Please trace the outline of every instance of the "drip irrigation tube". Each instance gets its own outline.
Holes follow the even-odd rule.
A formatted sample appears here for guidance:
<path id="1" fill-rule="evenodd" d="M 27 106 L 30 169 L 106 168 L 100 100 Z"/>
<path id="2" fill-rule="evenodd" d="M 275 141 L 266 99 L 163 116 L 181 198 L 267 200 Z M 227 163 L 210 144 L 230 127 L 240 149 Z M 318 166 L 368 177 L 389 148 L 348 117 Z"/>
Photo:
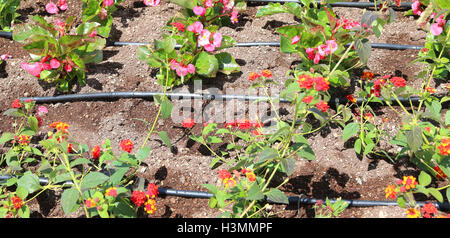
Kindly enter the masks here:
<path id="1" fill-rule="evenodd" d="M 396 44 L 382 43 L 371 43 L 371 47 L 377 49 L 400 50 L 420 50 L 423 46 L 405 45 Z M 243 42 L 235 44 L 234 47 L 254 47 L 263 46 L 280 47 L 280 42 Z M 151 43 L 143 42 L 129 42 L 111 41 L 107 41 L 106 46 L 143 46 L 148 45 Z M 0 37 L 6 38 L 12 40 L 12 32 L 6 32 L 0 31 Z M 175 48 L 178 49 L 182 46 L 176 44 Z M 351 44 L 345 44 L 346 47 Z"/>
<path id="2" fill-rule="evenodd" d="M 158 190 L 159 194 L 169 196 L 174 196 L 188 198 L 200 198 L 207 199 L 211 198 L 214 194 L 208 192 L 187 190 L 180 190 L 168 188 L 163 188 L 161 186 Z M 366 200 L 358 200 L 342 199 L 341 201 L 347 202 L 349 206 L 358 207 L 390 206 L 398 206 L 399 204 L 394 201 L 388 201 Z M 288 196 L 288 205 L 296 205 L 303 204 L 312 205 L 316 204 L 320 200 L 324 201 L 324 199 L 313 198 L 309 198 L 302 196 Z M 422 206 L 426 203 L 431 203 L 436 206 L 439 210 L 450 210 L 450 203 L 428 202 L 420 202 L 420 201 L 416 203 L 420 206 Z M 39 182 L 43 185 L 48 184 L 48 178 L 39 178 Z M 13 176 L 7 175 L 0 176 L 0 181 L 9 179 Z M 273 201 L 267 198 L 265 200 L 269 203 L 280 204 L 280 202 Z M 73 185 L 73 181 L 67 181 L 62 184 L 65 185 Z M 338 200 L 334 199 L 329 199 L 330 203 L 334 203 Z"/>
<path id="3" fill-rule="evenodd" d="M 104 92 L 100 93 L 72 94 L 54 96 L 30 97 L 18 98 L 22 101 L 33 100 L 37 103 L 57 103 L 68 102 L 83 101 L 106 100 L 117 100 L 123 98 L 132 98 L 153 99 L 154 96 L 160 96 L 165 95 L 161 92 Z M 238 95 L 226 94 L 206 94 L 184 93 L 166 93 L 167 98 L 179 100 L 184 99 L 220 100 L 236 100 L 253 101 L 258 100 L 263 101 L 269 99 L 265 96 Z M 416 96 L 407 98 L 399 97 L 399 101 L 402 103 L 415 103 L 419 102 L 421 98 Z M 329 102 L 337 105 L 349 102 L 347 98 L 331 98 Z M 356 103 L 359 104 L 367 100 L 364 98 L 356 98 Z M 289 103 L 289 99 L 280 98 L 280 103 Z M 444 96 L 437 95 L 436 98 L 441 98 Z M 381 96 L 379 100 L 384 101 L 384 100 Z M 392 103 L 396 103 L 396 101 L 392 99 Z"/>

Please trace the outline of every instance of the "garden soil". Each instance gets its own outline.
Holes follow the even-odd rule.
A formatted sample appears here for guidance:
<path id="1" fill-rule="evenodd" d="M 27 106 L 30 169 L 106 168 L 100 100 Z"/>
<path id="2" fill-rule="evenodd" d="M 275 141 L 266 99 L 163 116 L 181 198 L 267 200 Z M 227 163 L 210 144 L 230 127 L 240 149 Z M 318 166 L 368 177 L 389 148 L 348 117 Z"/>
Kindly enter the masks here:
<path id="1" fill-rule="evenodd" d="M 352 141 L 344 143 L 341 139 L 342 129 L 336 125 L 331 125 L 308 138 L 317 158 L 312 161 L 298 159 L 294 172 L 282 189 L 287 195 L 320 198 L 336 198 L 366 200 L 386 200 L 384 190 L 386 186 L 405 175 L 418 175 L 418 170 L 403 157 L 394 162 L 385 158 L 361 157 L 354 153 Z M 44 118 L 44 125 L 40 131 L 43 138 L 50 129 L 48 125 L 56 120 L 70 124 L 69 132 L 74 139 L 91 147 L 98 145 L 108 138 L 117 151 L 121 140 L 130 138 L 137 146 L 143 144 L 149 130 L 143 120 L 152 123 L 158 109 L 152 100 L 140 99 L 122 99 L 110 101 L 91 101 L 44 104 L 50 111 Z M 211 154 L 189 138 L 190 131 L 182 127 L 180 123 L 169 118 L 158 123 L 157 131 L 167 131 L 173 147 L 169 148 L 155 135 L 151 135 L 147 144 L 153 149 L 139 172 L 142 177 L 162 187 L 184 190 L 208 191 L 200 184 L 216 184 L 218 180 L 217 171 L 224 167 L 210 168 Z M 156 84 L 155 71 L 136 57 L 137 46 L 105 47 L 103 61 L 99 64 L 88 66 L 87 85 L 74 88 L 73 93 L 86 93 L 124 91 L 161 91 L 160 86 Z M 0 39 L 0 54 L 9 53 L 12 57 L 0 69 L 0 133 L 11 131 L 14 120 L 3 115 L 15 98 L 34 96 L 50 96 L 59 94 L 54 87 L 41 82 L 22 69 L 21 62 L 29 60 L 29 56 L 21 48 L 21 44 L 5 39 Z M 251 72 L 271 69 L 276 83 L 282 85 L 287 78 L 286 73 L 299 57 L 281 53 L 277 47 L 239 47 L 225 49 L 234 56 L 241 67 L 241 73 L 209 79 L 203 83 L 203 88 L 216 88 L 222 93 L 239 90 L 246 90 L 251 84 L 247 77 Z M 181 8 L 164 0 L 156 7 L 147 7 L 140 1 L 123 0 L 115 14 L 110 40 L 119 41 L 149 42 L 161 38 L 162 26 Z M 238 42 L 280 41 L 275 28 L 296 22 L 292 15 L 282 14 L 255 19 L 256 10 L 262 5 L 249 5 L 247 11 L 240 15 L 237 25 L 222 28 L 221 32 L 232 37 Z M 421 82 L 415 80 L 415 74 L 421 70 L 420 64 L 410 64 L 416 57 L 418 52 L 414 50 L 388 50 L 374 49 L 366 69 L 379 75 L 392 74 L 404 76 L 410 86 L 419 87 Z M 220 216 L 220 212 L 208 207 L 208 199 L 197 199 L 168 196 L 162 196 L 157 199 L 157 211 L 151 215 L 140 213 L 141 217 L 158 217 L 207 218 Z M 417 27 L 414 17 L 406 17 L 399 11 L 394 22 L 387 25 L 380 38 L 371 38 L 372 42 L 414 45 L 424 45 L 425 33 Z M 68 1 L 69 9 L 57 15 L 50 15 L 45 12 L 46 0 L 22 0 L 19 12 L 23 21 L 28 21 L 28 15 L 38 14 L 48 19 L 63 19 L 71 14 L 80 17 L 81 1 Z M 51 191 L 42 193 L 31 205 L 32 217 L 52 218 L 65 216 L 59 203 L 60 193 Z M 380 207 L 350 207 L 339 217 L 352 218 L 386 218 L 405 217 L 405 210 L 398 207 Z M 314 217 L 314 211 L 307 205 L 272 205 L 265 210 L 275 217 L 290 218 Z M 359 21 L 364 10 L 355 8 L 335 8 L 337 15 Z M 396 131 L 400 120 L 390 111 L 379 107 L 379 113 L 388 118 L 387 129 L 393 135 Z M 385 143 L 387 150 L 394 154 L 397 149 Z M 192 130 L 199 133 L 203 125 L 196 125 Z M 180 88 L 189 90 L 193 84 L 189 84 Z M 68 217 L 81 217 L 77 212 Z M 202 107 L 212 102 L 203 102 Z"/>

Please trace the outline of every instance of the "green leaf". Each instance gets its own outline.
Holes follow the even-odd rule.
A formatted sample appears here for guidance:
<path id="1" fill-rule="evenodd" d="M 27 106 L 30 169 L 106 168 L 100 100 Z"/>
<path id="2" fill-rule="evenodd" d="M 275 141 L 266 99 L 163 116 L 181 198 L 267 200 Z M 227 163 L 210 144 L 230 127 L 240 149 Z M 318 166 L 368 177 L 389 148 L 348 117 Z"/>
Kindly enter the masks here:
<path id="1" fill-rule="evenodd" d="M 264 194 L 262 193 L 261 189 L 257 183 L 255 182 L 250 188 L 247 195 L 246 200 L 260 200 L 264 198 Z"/>
<path id="2" fill-rule="evenodd" d="M 448 201 L 450 201 L 450 187 L 446 189 L 446 196 Z"/>
<path id="3" fill-rule="evenodd" d="M 219 63 L 217 59 L 214 55 L 210 55 L 203 51 L 199 53 L 194 62 L 194 65 L 196 69 L 196 73 L 201 76 L 212 78 L 212 77 L 216 77 L 216 75 L 219 69 Z"/>
<path id="4" fill-rule="evenodd" d="M 125 174 L 128 172 L 129 168 L 130 167 L 118 167 L 120 168 L 116 168 L 115 172 L 111 175 L 110 180 L 110 181 L 114 187 L 115 186 L 119 185 L 120 182 Z"/>
<path id="5" fill-rule="evenodd" d="M 274 188 L 273 188 L 269 190 L 269 191 L 266 195 L 269 200 L 276 203 L 287 204 L 289 204 L 289 202 L 288 198 L 283 192 L 278 189 Z"/>
<path id="6" fill-rule="evenodd" d="M 426 173 L 427 172 L 421 171 L 419 175 L 418 180 L 419 184 L 425 187 L 426 186 L 428 186 L 431 182 L 432 179 L 431 176 Z"/>
<path id="7" fill-rule="evenodd" d="M 76 208 L 77 202 L 79 198 L 80 195 L 76 188 L 72 187 L 72 188 L 64 190 L 61 197 L 61 205 L 64 212 L 67 215 L 73 212 L 74 208 Z"/>
<path id="8" fill-rule="evenodd" d="M 209 143 L 221 143 L 222 141 L 222 139 L 218 137 L 214 136 L 209 136 L 206 138 L 206 142 Z"/>
<path id="9" fill-rule="evenodd" d="M 209 123 L 203 128 L 202 132 L 202 136 L 205 136 L 212 132 L 217 128 L 217 124 L 215 123 Z M 227 130 L 227 129 L 222 128 L 222 129 Z M 217 132 L 216 133 L 217 135 Z"/>
<path id="10" fill-rule="evenodd" d="M 38 176 L 28 171 L 17 181 L 18 186 L 19 186 L 23 187 L 27 189 L 29 193 L 32 193 L 36 191 L 41 188 Z"/>
<path id="11" fill-rule="evenodd" d="M 93 163 L 89 160 L 85 158 L 79 158 L 77 159 L 76 159 L 70 162 L 70 166 L 71 168 L 78 165 L 83 164 L 91 164 Z"/>
<path id="12" fill-rule="evenodd" d="M 120 201 L 116 206 L 112 208 L 112 213 L 116 215 L 116 217 L 121 218 L 134 218 L 136 217 L 136 213 L 133 207 L 123 201 Z"/>
<path id="13" fill-rule="evenodd" d="M 281 161 L 281 162 L 285 172 L 287 176 L 291 176 L 294 171 L 295 167 L 295 159 L 291 158 L 286 158 Z"/>
<path id="14" fill-rule="evenodd" d="M 344 142 L 354 135 L 359 132 L 360 128 L 360 125 L 358 123 L 352 122 L 351 122 L 344 127 L 342 135 L 342 139 Z"/>
<path id="15" fill-rule="evenodd" d="M 193 9 L 193 7 L 197 6 L 197 0 L 170 0 L 168 1 L 178 5 L 188 9 Z"/>
<path id="16" fill-rule="evenodd" d="M 168 132 L 163 131 L 159 131 L 158 134 L 162 141 L 170 148 L 172 147 L 169 137 L 167 133 Z"/>
<path id="17" fill-rule="evenodd" d="M 257 13 L 256 13 L 255 17 L 261 17 L 266 16 L 283 13 L 287 13 L 288 11 L 284 6 L 279 3 L 270 3 L 258 9 Z"/>
<path id="18" fill-rule="evenodd" d="M 412 151 L 412 152 L 416 152 L 421 146 L 423 142 L 422 134 L 422 130 L 420 126 L 416 125 L 415 125 L 413 126 L 412 126 L 411 130 L 405 131 L 406 140 L 408 145 Z"/>
<path id="19" fill-rule="evenodd" d="M 447 110 L 446 114 L 445 115 L 445 125 L 450 125 L 450 110 Z"/>
<path id="20" fill-rule="evenodd" d="M 172 112 L 173 106 L 170 101 L 166 98 L 164 98 L 161 103 L 161 117 L 162 119 L 166 119 L 170 117 Z"/>
<path id="21" fill-rule="evenodd" d="M 136 158 L 140 161 L 142 161 L 147 158 L 151 151 L 151 148 L 149 146 L 145 146 L 141 148 L 140 148 L 136 154 Z"/>
<path id="22" fill-rule="evenodd" d="M 0 138 L 0 144 L 3 144 L 10 141 L 14 138 L 14 134 L 12 133 L 5 132 L 5 134 L 4 132 Z"/>
<path id="23" fill-rule="evenodd" d="M 354 145 L 354 149 L 357 154 L 360 154 L 361 152 L 362 143 L 360 138 L 359 138 L 355 141 Z"/>
<path id="24" fill-rule="evenodd" d="M 439 190 L 435 188 L 428 188 L 428 190 L 432 196 L 436 199 L 441 203 L 443 202 L 443 196 Z"/>
<path id="25" fill-rule="evenodd" d="M 231 74 L 232 73 L 240 72 L 240 67 L 236 62 L 232 55 L 227 52 L 221 52 L 223 53 L 216 54 L 215 57 L 217 58 L 218 64 L 218 68 L 219 72 L 221 72 L 227 75 Z"/>
<path id="26" fill-rule="evenodd" d="M 355 42 L 355 48 L 361 61 L 364 65 L 366 65 L 371 54 L 371 43 L 368 39 L 364 38 L 366 39 L 357 39 Z"/>
<path id="27" fill-rule="evenodd" d="M 264 162 L 268 160 L 277 158 L 278 156 L 278 151 L 272 148 L 265 148 L 260 154 L 258 162 Z"/>
<path id="28" fill-rule="evenodd" d="M 81 183 L 81 188 L 91 188 L 101 184 L 107 181 L 109 178 L 108 176 L 102 173 L 98 172 L 91 172 L 85 176 Z"/>

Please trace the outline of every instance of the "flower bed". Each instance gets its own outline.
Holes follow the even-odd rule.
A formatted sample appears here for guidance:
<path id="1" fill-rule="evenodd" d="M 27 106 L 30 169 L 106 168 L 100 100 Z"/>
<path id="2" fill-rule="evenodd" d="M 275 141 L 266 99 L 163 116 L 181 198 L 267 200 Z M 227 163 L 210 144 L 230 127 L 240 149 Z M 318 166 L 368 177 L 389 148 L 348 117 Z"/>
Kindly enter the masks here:
<path id="1" fill-rule="evenodd" d="M 131 99 L 122 99 L 117 101 L 61 103 L 45 105 L 49 112 L 42 117 L 44 123 L 34 138 L 48 139 L 46 133 L 52 129 L 51 122 L 59 121 L 70 124 L 71 137 L 91 150 L 94 146 L 104 144 L 104 149 L 110 148 L 103 141 L 109 137 L 113 154 L 121 155 L 120 142 L 126 139 L 137 145 L 147 144 L 151 150 L 135 172 L 146 179 L 148 183 L 177 189 L 215 191 L 210 185 L 207 190 L 202 184 L 216 185 L 218 181 L 226 181 L 225 185 L 233 187 L 238 184 L 244 188 L 249 185 L 245 181 L 254 182 L 246 169 L 238 174 L 217 174 L 225 168 L 220 166 L 210 168 L 214 159 L 220 157 L 213 154 L 222 150 L 216 137 L 200 139 L 202 132 L 206 135 L 203 123 L 193 125 L 192 121 L 173 121 L 151 101 Z M 363 156 L 355 153 L 358 138 L 351 139 L 357 133 L 350 133 L 343 142 L 342 131 L 352 131 L 351 126 L 330 124 L 304 138 L 316 157 L 310 161 L 300 159 L 288 162 L 296 165 L 289 173 L 289 180 L 278 189 L 288 195 L 304 194 L 310 197 L 379 200 L 385 200 L 385 188 L 403 175 L 418 177 L 421 170 L 404 157 L 392 160 L 372 153 L 366 142 L 359 152 L 368 151 Z M 128 91 L 159 91 L 169 81 L 164 79 L 184 75 L 179 60 L 173 62 L 172 75 L 154 69 L 138 58 L 138 47 L 126 46 L 103 49 L 103 61 L 91 65 L 87 64 L 86 85 L 82 87 L 74 85 L 73 92 Z M 232 89 L 241 94 L 247 94 L 247 89 L 258 80 L 271 79 L 279 84 L 271 86 L 271 90 L 281 92 L 287 78 L 285 74 L 300 57 L 294 54 L 288 55 L 271 46 L 250 48 L 230 48 L 224 49 L 240 67 L 240 73 L 225 71 L 208 80 L 203 80 L 203 88 L 216 88 L 223 93 L 228 93 Z M 164 39 L 161 29 L 181 7 L 172 3 L 162 2 L 159 6 L 149 7 L 140 2 L 125 1 L 117 5 L 118 10 L 112 14 L 114 26 L 109 34 L 110 40 L 150 42 L 154 39 Z M 30 59 L 22 50 L 20 44 L 2 39 L 1 53 L 7 53 L 13 56 L 4 63 L 7 84 L 2 86 L 2 112 L 10 109 L 13 101 L 18 97 L 52 95 L 59 93 L 51 84 L 39 81 L 20 68 L 22 61 Z M 297 24 L 292 15 L 286 13 L 256 18 L 257 12 L 264 6 L 249 6 L 234 24 L 221 28 L 221 34 L 232 37 L 237 42 L 264 41 L 280 41 L 278 27 Z M 403 82 L 412 88 L 420 88 L 422 82 L 414 79 L 421 68 L 420 64 L 406 64 L 417 58 L 417 51 L 392 51 L 374 50 L 367 60 L 368 70 L 379 75 L 395 74 L 391 81 L 395 87 L 403 88 Z M 156 210 L 148 216 L 144 211 L 153 211 L 153 202 L 139 200 L 142 206 L 138 216 L 173 217 L 214 217 L 222 212 L 209 208 L 207 199 L 186 199 L 168 196 L 156 199 Z M 418 45 L 425 43 L 425 34 L 415 30 L 413 18 L 398 15 L 394 22 L 386 25 L 380 38 L 368 37 L 372 41 Z M 28 203 L 32 216 L 65 217 L 68 212 L 61 209 L 60 191 L 46 191 Z M 302 74 L 306 82 L 313 83 L 300 85 L 301 89 L 308 90 L 312 87 L 323 93 L 314 105 L 320 110 L 331 115 L 334 109 L 326 106 L 329 75 L 311 75 L 313 80 Z M 341 216 L 354 217 L 405 216 L 404 210 L 380 208 L 348 208 Z M 385 122 L 386 131 L 393 136 L 399 129 L 400 117 L 393 112 L 402 108 L 394 105 L 394 110 L 384 107 L 370 109 L 374 114 L 391 120 Z M 263 208 L 268 213 L 281 217 L 300 216 L 311 216 L 311 207 L 306 207 L 298 214 L 297 207 L 281 205 L 269 205 Z M 38 13 L 50 20 L 68 16 L 70 12 L 80 14 L 81 5 L 70 3 L 66 11 L 53 16 L 43 12 L 42 5 L 23 1 L 21 8 Z M 344 18 L 363 14 L 361 9 L 335 9 Z M 380 140 L 376 146 L 382 147 L 390 154 L 397 154 L 397 147 Z M 90 197 L 88 208 L 94 203 L 106 203 L 106 195 L 102 193 Z M 11 117 L 2 116 L 2 121 L 9 121 L 1 126 L 1 133 L 11 131 Z M 250 107 L 248 103 L 236 102 L 239 116 L 245 116 L 245 110 Z M 256 137 L 260 134 L 257 127 L 247 128 L 245 121 L 241 127 Z M 213 102 L 201 102 L 193 108 L 221 107 Z M 349 84 L 358 80 L 363 74 L 357 71 L 355 75 L 347 75 Z M 441 86 L 429 85 L 441 94 L 448 92 Z M 154 125 L 160 133 L 148 135 L 148 129 Z M 433 179 L 434 187 L 445 186 L 445 182 Z M 330 52 L 318 56 L 321 61 L 334 53 L 333 48 Z M 227 125 L 218 123 L 207 130 L 215 130 Z M 371 119 L 361 110 L 362 117 L 368 125 Z M 283 106 L 286 110 L 281 117 L 294 112 L 287 106 Z M 161 105 L 168 104 L 164 97 L 156 100 Z M 315 127 L 322 124 L 312 118 L 311 125 Z M 157 115 L 165 120 L 152 124 Z M 237 130 L 242 122 L 228 125 Z M 186 89 L 195 83 L 188 82 L 180 89 Z M 173 107 L 178 108 L 182 102 L 172 101 Z M 68 213 L 76 217 L 84 213 L 80 208 L 79 213 Z M 295 44 L 297 40 L 295 33 L 289 43 Z M 339 86 L 339 80 L 331 81 L 331 86 Z M 53 197 L 50 201 L 44 201 L 41 196 Z M 155 23 L 146 28 L 141 25 L 149 22 Z M 254 72 L 264 77 L 249 77 Z M 203 64 L 198 60 L 191 64 L 198 66 Z M 211 36 L 212 46 L 219 47 Z M 170 40 L 164 40 L 162 44 L 171 45 Z M 216 202 L 223 201 L 216 196 Z M 17 138 L 25 144 L 26 140 Z M 331 68 L 328 72 L 337 72 Z"/>

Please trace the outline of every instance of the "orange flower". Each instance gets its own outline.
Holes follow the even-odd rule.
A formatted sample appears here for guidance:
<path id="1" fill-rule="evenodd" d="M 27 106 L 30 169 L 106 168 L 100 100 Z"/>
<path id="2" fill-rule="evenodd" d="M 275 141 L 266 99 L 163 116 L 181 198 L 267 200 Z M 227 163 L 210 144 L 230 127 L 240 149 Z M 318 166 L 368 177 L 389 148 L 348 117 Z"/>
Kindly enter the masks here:
<path id="1" fill-rule="evenodd" d="M 414 188 L 415 188 L 415 186 L 419 183 L 416 180 L 416 178 L 412 176 L 403 176 L 403 179 L 402 184 L 405 185 L 406 190 L 408 190 Z"/>
<path id="2" fill-rule="evenodd" d="M 98 145 L 94 147 L 92 151 L 92 156 L 94 159 L 98 159 L 100 157 L 101 153 L 100 145 L 99 147 Z"/>
<path id="3" fill-rule="evenodd" d="M 248 77 L 250 81 L 253 81 L 261 76 L 262 75 L 257 74 L 259 73 L 253 72 L 251 73 L 250 73 L 249 77 Z"/>
<path id="4" fill-rule="evenodd" d="M 425 90 L 430 93 L 435 93 L 436 91 L 434 88 L 430 87 L 426 87 Z"/>
<path id="5" fill-rule="evenodd" d="M 388 185 L 385 190 L 386 196 L 386 198 L 396 199 L 397 192 L 395 191 L 396 187 L 393 185 Z"/>
<path id="6" fill-rule="evenodd" d="M 420 211 L 414 208 L 410 209 L 409 209 L 406 211 L 408 219 L 409 218 L 416 218 L 420 217 Z"/>
<path id="7" fill-rule="evenodd" d="M 317 108 L 323 112 L 326 112 L 328 109 L 329 108 L 328 103 L 321 100 L 322 101 L 320 101 L 316 104 L 316 108 Z"/>
<path id="8" fill-rule="evenodd" d="M 152 214 L 153 214 L 155 210 L 156 212 L 156 201 L 152 199 L 148 199 L 144 204 L 144 209 L 147 213 Z"/>
<path id="9" fill-rule="evenodd" d="M 15 209 L 20 209 L 22 206 L 23 205 L 22 200 L 20 197 L 16 196 L 12 197 L 11 199 Z"/>
<path id="10" fill-rule="evenodd" d="M 365 80 L 372 80 L 374 76 L 374 73 L 370 72 L 364 72 L 362 77 L 361 78 Z"/>
<path id="11" fill-rule="evenodd" d="M 110 188 L 106 189 L 105 194 L 105 196 L 117 197 L 117 187 L 108 187 Z"/>
<path id="12" fill-rule="evenodd" d="M 230 188 L 235 186 L 236 184 L 236 180 L 235 182 L 234 178 L 227 178 L 223 180 L 223 182 L 226 188 Z"/>
<path id="13" fill-rule="evenodd" d="M 301 89 L 302 88 L 309 89 L 313 87 L 314 83 L 314 82 L 313 78 L 309 75 L 300 75 L 299 78 L 298 82 Z"/>
<path id="14" fill-rule="evenodd" d="M 355 98 L 351 95 L 347 95 L 346 97 L 349 101 L 353 103 L 357 103 L 357 99 Z"/>
<path id="15" fill-rule="evenodd" d="M 445 138 L 441 140 L 441 144 L 438 147 L 438 149 L 441 155 L 449 155 L 450 153 L 450 138 Z"/>
<path id="16" fill-rule="evenodd" d="M 68 133 L 67 130 L 69 128 L 69 124 L 68 124 L 58 121 L 59 122 L 54 122 L 50 124 L 50 127 L 57 129 L 57 130 L 62 132 L 64 133 Z"/>
<path id="17" fill-rule="evenodd" d="M 29 144 L 30 142 L 30 136 L 24 135 L 20 135 L 18 138 L 18 143 L 21 145 L 25 146 Z"/>
<path id="18" fill-rule="evenodd" d="M 270 70 L 262 70 L 262 74 L 261 72 L 262 76 L 263 76 L 267 78 L 271 78 L 272 76 L 272 74 Z"/>
<path id="19" fill-rule="evenodd" d="M 85 204 L 87 208 L 91 208 L 96 207 L 96 203 L 92 198 L 88 198 L 85 202 Z"/>
<path id="20" fill-rule="evenodd" d="M 307 104 L 311 103 L 314 98 L 313 96 L 305 96 L 302 100 L 302 102 L 307 103 Z"/>

